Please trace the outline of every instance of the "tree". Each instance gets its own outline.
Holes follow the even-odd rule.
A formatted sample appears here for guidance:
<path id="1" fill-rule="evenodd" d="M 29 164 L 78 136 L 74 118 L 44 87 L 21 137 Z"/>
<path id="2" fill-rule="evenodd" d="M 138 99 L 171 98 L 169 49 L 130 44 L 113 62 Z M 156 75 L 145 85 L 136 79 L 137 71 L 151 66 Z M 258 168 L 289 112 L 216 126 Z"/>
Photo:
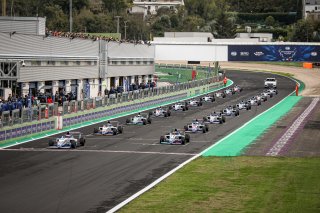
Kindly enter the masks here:
<path id="1" fill-rule="evenodd" d="M 183 31 L 187 31 L 192 32 L 197 31 L 205 25 L 205 20 L 198 16 L 188 16 L 184 19 L 183 24 Z"/>
<path id="2" fill-rule="evenodd" d="M 129 6 L 130 2 L 126 0 L 102 0 L 104 4 L 104 8 L 109 12 L 115 14 L 119 14 L 125 11 Z"/>
<path id="3" fill-rule="evenodd" d="M 236 31 L 236 27 L 232 16 L 227 13 L 226 12 L 228 7 L 225 1 L 223 0 L 218 0 L 220 1 L 216 1 L 217 8 L 219 9 L 215 20 L 211 26 L 212 32 L 216 39 L 217 38 L 234 38 L 235 36 Z"/>
<path id="4" fill-rule="evenodd" d="M 274 26 L 275 22 L 275 20 L 272 16 L 268 16 L 265 20 L 265 24 L 268 26 Z"/>
<path id="5" fill-rule="evenodd" d="M 291 36 L 290 40 L 294 42 L 310 42 L 314 40 L 313 36 L 314 28 L 313 24 L 311 20 L 299 20 L 293 27 L 293 28 L 290 38 Z"/>

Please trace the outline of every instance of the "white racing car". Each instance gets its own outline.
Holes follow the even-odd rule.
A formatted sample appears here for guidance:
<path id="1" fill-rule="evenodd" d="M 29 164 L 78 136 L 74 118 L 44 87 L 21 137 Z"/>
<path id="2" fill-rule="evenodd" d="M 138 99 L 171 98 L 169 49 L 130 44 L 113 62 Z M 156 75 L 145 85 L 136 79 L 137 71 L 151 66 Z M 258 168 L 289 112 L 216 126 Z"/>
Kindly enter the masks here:
<path id="1" fill-rule="evenodd" d="M 192 121 L 192 123 L 185 126 L 184 127 L 185 131 L 188 132 L 196 133 L 199 132 L 205 133 L 209 131 L 209 127 L 208 124 L 207 124 L 203 122 L 205 121 L 196 119 Z"/>
<path id="2" fill-rule="evenodd" d="M 200 106 L 202 106 L 202 102 L 200 98 L 200 100 L 193 99 L 188 101 L 187 102 L 187 106 L 195 107 Z"/>
<path id="3" fill-rule="evenodd" d="M 213 95 L 207 95 L 205 96 L 204 96 L 200 99 L 204 102 L 214 102 L 215 100 L 215 96 Z"/>
<path id="4" fill-rule="evenodd" d="M 248 102 L 250 102 L 251 106 L 260 106 L 261 104 L 261 99 L 259 99 L 255 96 L 253 97 L 249 99 L 248 98 Z"/>
<path id="5" fill-rule="evenodd" d="M 277 95 L 278 94 L 278 90 L 274 88 L 269 88 L 267 91 L 274 95 Z"/>
<path id="6" fill-rule="evenodd" d="M 273 94 L 265 90 L 259 94 L 264 97 L 264 98 L 266 102 L 268 98 L 272 98 L 273 96 Z"/>
<path id="7" fill-rule="evenodd" d="M 239 114 L 239 109 L 235 106 L 229 106 L 227 107 L 221 111 L 222 115 L 227 116 L 238 116 Z"/>
<path id="8" fill-rule="evenodd" d="M 242 92 L 242 90 L 243 90 L 240 86 L 236 85 L 233 87 L 233 91 L 236 92 Z"/>
<path id="9" fill-rule="evenodd" d="M 224 92 L 226 95 L 231 95 L 235 94 L 235 91 L 233 89 L 229 88 L 227 89 L 225 89 Z"/>
<path id="10" fill-rule="evenodd" d="M 123 126 L 118 123 L 120 122 L 116 121 L 108 121 L 108 123 L 104 125 L 103 126 L 98 128 L 94 128 L 94 135 L 104 135 L 102 136 L 111 135 L 115 135 L 123 133 Z"/>
<path id="11" fill-rule="evenodd" d="M 185 131 L 181 130 L 180 130 L 175 129 L 168 133 L 163 136 L 160 137 L 160 144 L 166 144 L 179 145 L 183 145 L 189 142 L 190 142 L 190 135 L 185 133 Z"/>
<path id="12" fill-rule="evenodd" d="M 49 147 L 47 148 L 56 149 L 74 149 L 80 146 L 84 146 L 85 144 L 85 139 L 82 133 L 80 132 L 67 132 L 65 136 L 62 136 L 54 140 L 50 140 L 49 143 Z"/>
<path id="13" fill-rule="evenodd" d="M 159 117 L 166 117 L 171 116 L 171 113 L 170 108 L 172 107 L 167 108 L 160 107 L 156 108 L 154 111 L 150 111 L 149 114 L 150 116 Z"/>
<path id="14" fill-rule="evenodd" d="M 226 121 L 225 116 L 221 115 L 223 114 L 219 112 L 214 112 L 210 114 L 210 115 L 203 117 L 204 123 L 214 124 L 215 123 L 222 124 Z"/>
<path id="15" fill-rule="evenodd" d="M 236 106 L 239 110 L 243 110 L 243 109 L 247 110 L 251 110 L 251 103 L 248 101 L 241 101 L 240 103 L 236 104 Z"/>
<path id="16" fill-rule="evenodd" d="M 142 125 L 151 124 L 152 120 L 151 117 L 144 113 L 145 114 L 140 114 L 139 112 L 139 114 L 131 118 L 129 118 L 126 120 L 126 124 L 129 125 Z"/>
<path id="17" fill-rule="evenodd" d="M 175 111 L 184 111 L 188 110 L 188 107 L 186 103 L 182 103 L 180 102 L 178 103 L 177 103 L 173 105 L 172 104 L 172 109 Z"/>
<path id="18" fill-rule="evenodd" d="M 226 95 L 223 91 L 219 91 L 215 93 L 215 97 L 221 98 L 225 98 L 226 96 Z"/>

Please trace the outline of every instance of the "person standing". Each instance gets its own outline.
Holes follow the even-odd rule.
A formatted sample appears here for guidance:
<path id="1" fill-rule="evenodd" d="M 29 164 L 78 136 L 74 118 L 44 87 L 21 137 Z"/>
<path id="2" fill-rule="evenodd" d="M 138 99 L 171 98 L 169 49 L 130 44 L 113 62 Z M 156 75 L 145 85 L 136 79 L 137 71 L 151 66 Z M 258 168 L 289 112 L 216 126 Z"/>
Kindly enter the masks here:
<path id="1" fill-rule="evenodd" d="M 227 78 L 225 76 L 223 81 L 225 88 L 227 84 Z"/>

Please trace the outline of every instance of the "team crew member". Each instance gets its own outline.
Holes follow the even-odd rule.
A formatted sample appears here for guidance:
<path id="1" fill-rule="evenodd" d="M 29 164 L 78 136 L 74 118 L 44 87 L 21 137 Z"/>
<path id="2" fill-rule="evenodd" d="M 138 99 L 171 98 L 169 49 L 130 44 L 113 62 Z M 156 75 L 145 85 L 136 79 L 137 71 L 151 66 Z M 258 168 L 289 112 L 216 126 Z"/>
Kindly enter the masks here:
<path id="1" fill-rule="evenodd" d="M 227 84 L 227 78 L 225 77 L 223 81 L 225 87 Z"/>

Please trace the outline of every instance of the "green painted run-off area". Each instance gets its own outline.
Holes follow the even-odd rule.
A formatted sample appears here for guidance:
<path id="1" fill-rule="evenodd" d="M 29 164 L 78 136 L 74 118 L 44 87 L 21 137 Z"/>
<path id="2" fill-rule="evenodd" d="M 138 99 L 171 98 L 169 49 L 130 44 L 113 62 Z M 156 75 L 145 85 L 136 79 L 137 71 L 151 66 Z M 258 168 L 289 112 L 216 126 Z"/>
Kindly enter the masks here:
<path id="1" fill-rule="evenodd" d="M 286 114 L 299 102 L 302 97 L 300 96 L 296 96 L 293 94 L 287 97 L 273 107 L 254 118 L 227 136 L 223 138 L 203 152 L 202 156 L 239 156 L 244 151 L 247 146 L 253 142 L 259 137 L 268 129 Z M 300 86 L 299 92 L 301 92 L 305 87 L 304 83 L 299 80 Z"/>

